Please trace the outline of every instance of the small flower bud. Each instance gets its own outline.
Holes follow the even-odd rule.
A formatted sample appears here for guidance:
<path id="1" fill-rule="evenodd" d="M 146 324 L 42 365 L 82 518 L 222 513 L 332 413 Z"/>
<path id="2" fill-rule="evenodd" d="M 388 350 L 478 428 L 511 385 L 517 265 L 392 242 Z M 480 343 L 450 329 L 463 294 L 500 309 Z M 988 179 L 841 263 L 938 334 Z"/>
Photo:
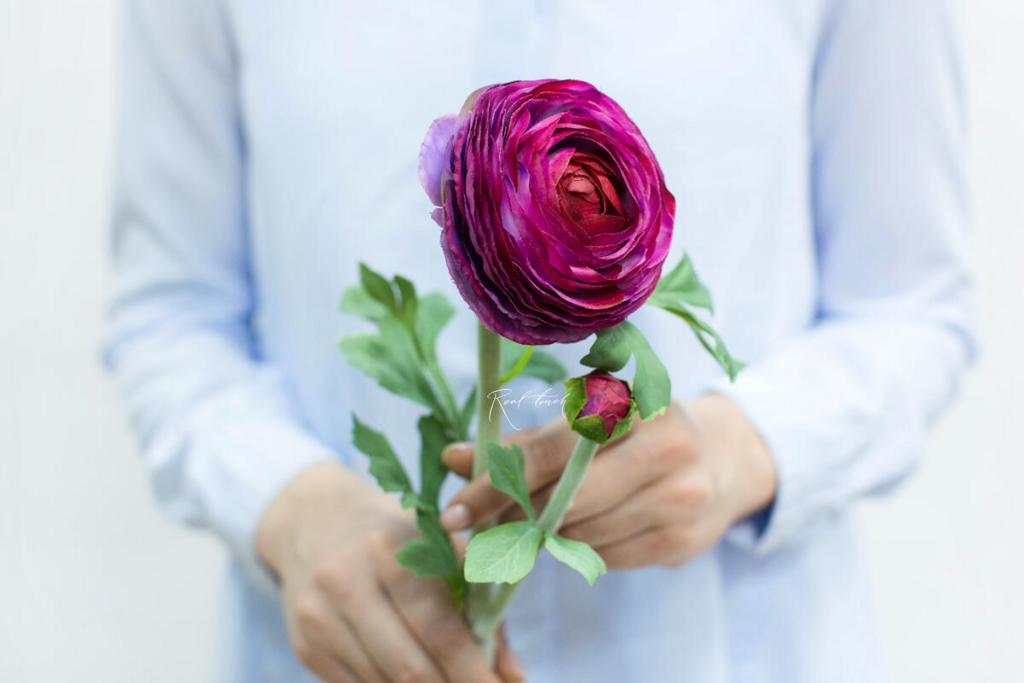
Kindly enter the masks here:
<path id="1" fill-rule="evenodd" d="M 571 379 L 566 382 L 567 396 L 565 405 L 566 415 L 572 428 L 582 435 L 598 443 L 603 444 L 628 430 L 635 407 L 628 384 L 607 373 L 596 371 L 585 376 Z"/>

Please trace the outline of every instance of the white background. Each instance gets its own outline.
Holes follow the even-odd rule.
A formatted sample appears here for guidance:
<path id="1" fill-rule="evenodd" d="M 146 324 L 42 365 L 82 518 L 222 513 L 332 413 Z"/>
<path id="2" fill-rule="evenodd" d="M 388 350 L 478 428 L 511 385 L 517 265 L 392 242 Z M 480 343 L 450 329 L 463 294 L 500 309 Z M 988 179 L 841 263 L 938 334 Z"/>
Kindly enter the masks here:
<path id="1" fill-rule="evenodd" d="M 212 539 L 174 527 L 158 518 L 113 390 L 99 370 L 96 350 L 104 298 L 116 23 L 112 0 L 0 0 L 0 682 L 192 683 L 209 680 L 216 658 L 222 555 Z M 961 400 L 934 431 L 927 458 L 915 478 L 892 499 L 862 505 L 867 553 L 894 682 L 1024 681 L 1024 549 L 1024 439 L 1019 435 L 1024 418 L 1024 143 L 1024 5 L 1013 1 L 971 0 L 964 12 L 973 139 L 971 163 L 974 198 L 973 258 L 977 274 L 977 309 L 983 356 L 966 383 Z"/>

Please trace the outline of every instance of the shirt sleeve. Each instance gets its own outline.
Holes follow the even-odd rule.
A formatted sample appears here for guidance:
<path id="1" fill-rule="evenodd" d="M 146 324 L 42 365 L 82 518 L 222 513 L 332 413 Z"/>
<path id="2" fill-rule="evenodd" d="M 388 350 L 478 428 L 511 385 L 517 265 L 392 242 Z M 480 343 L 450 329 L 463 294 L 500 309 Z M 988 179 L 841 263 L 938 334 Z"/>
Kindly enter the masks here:
<path id="1" fill-rule="evenodd" d="M 113 288 L 103 357 L 120 388 L 142 445 L 155 492 L 162 509 L 175 520 L 212 529 L 223 538 L 257 583 L 273 592 L 274 581 L 254 551 L 254 534 L 263 510 L 288 480 L 313 463 L 334 457 L 306 428 L 287 375 L 260 356 L 252 328 L 255 300 L 248 259 L 244 198 L 245 147 L 238 111 L 233 49 L 219 3 L 206 0 L 127 0 L 122 17 L 121 71 L 112 246 Z"/>
<path id="2" fill-rule="evenodd" d="M 731 397 L 758 428 L 776 461 L 779 485 L 776 500 L 768 512 L 738 524 L 726 538 L 755 552 L 768 552 L 811 532 L 817 522 L 844 509 L 852 500 L 893 487 L 912 469 L 921 452 L 927 426 L 954 394 L 959 377 L 974 354 L 968 307 L 970 280 L 964 261 L 966 204 L 963 168 L 963 101 L 951 7 L 940 0 L 835 0 L 825 14 L 814 67 L 811 109 L 813 214 L 819 275 L 818 315 L 814 324 L 744 370 L 734 385 L 722 381 L 713 388 Z"/>

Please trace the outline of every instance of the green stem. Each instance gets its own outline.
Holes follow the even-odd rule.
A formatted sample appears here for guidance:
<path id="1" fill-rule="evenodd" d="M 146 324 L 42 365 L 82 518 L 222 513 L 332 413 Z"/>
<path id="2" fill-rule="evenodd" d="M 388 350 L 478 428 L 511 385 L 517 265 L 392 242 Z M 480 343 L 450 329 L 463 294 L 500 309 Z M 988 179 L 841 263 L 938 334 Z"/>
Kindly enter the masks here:
<path id="1" fill-rule="evenodd" d="M 488 471 L 486 443 L 499 443 L 501 435 L 501 413 L 492 416 L 489 409 L 493 398 L 492 394 L 501 389 L 501 338 L 480 325 L 478 339 L 479 369 L 477 434 L 474 453 L 473 470 L 474 478 Z M 471 630 L 489 659 L 493 662 L 497 622 L 492 619 L 492 584 L 471 583 L 468 587 L 466 614 Z M 493 524 L 481 524 L 474 529 L 475 534 L 489 529 Z"/>
<path id="2" fill-rule="evenodd" d="M 548 534 L 555 534 L 560 526 L 594 456 L 599 444 L 584 437 L 580 436 L 566 466 L 552 495 L 537 521 L 537 525 Z M 494 635 L 520 583 L 492 585 L 486 584 L 470 584 L 471 596 L 474 586 L 484 586 L 488 589 L 486 602 L 470 613 L 470 623 L 472 631 L 488 656 L 493 660 Z"/>
<path id="3" fill-rule="evenodd" d="M 547 533 L 555 534 L 560 526 L 565 515 L 568 510 L 599 445 L 595 442 L 581 435 L 578 439 L 576 445 L 551 497 L 538 519 L 537 525 Z"/>
<path id="4" fill-rule="evenodd" d="M 490 410 L 491 404 L 494 399 L 493 394 L 501 389 L 501 337 L 480 325 L 478 339 L 479 355 L 478 425 L 472 475 L 476 477 L 487 472 L 487 454 L 485 444 L 490 443 L 499 443 L 501 435 L 501 414 L 499 410 L 496 415 L 492 415 Z"/>
<path id="5" fill-rule="evenodd" d="M 434 384 L 440 392 L 446 420 L 453 433 L 457 433 L 459 425 L 459 411 L 453 394 L 445 376 L 439 365 L 436 361 L 424 361 L 433 380 Z"/>

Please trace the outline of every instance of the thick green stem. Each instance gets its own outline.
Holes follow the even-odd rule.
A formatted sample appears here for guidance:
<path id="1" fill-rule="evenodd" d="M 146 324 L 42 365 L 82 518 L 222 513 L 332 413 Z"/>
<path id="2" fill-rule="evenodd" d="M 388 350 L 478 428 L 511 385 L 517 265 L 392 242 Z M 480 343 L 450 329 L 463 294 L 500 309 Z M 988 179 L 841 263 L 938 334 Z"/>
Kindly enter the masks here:
<path id="1" fill-rule="evenodd" d="M 565 515 L 568 510 L 599 445 L 595 442 L 581 435 L 560 478 L 550 499 L 538 519 L 537 525 L 547 533 L 552 534 L 557 532 Z"/>
<path id="2" fill-rule="evenodd" d="M 485 444 L 490 443 L 499 443 L 501 435 L 501 411 L 492 414 L 490 409 L 496 393 L 501 390 L 501 337 L 480 325 L 479 330 L 479 343 L 478 425 L 473 465 L 473 476 L 475 477 L 487 472 L 487 454 Z"/>
<path id="3" fill-rule="evenodd" d="M 501 412 L 491 413 L 490 407 L 494 399 L 494 393 L 501 389 L 501 338 L 480 325 L 478 343 L 479 351 L 478 418 L 472 475 L 476 477 L 488 471 L 486 443 L 499 443 L 501 435 Z M 470 583 L 468 589 L 466 612 L 471 629 L 487 655 L 493 661 L 497 622 L 492 619 L 492 602 L 494 590 L 490 584 Z M 490 528 L 491 524 L 477 526 L 475 534 Z"/>

